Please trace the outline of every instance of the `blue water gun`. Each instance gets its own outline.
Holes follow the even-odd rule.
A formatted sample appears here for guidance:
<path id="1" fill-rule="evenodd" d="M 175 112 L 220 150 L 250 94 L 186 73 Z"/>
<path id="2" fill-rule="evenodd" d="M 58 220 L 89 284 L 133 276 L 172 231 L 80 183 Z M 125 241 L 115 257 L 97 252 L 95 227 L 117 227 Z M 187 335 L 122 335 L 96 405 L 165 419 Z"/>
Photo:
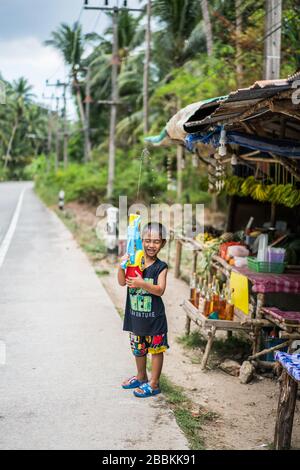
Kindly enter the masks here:
<path id="1" fill-rule="evenodd" d="M 140 232 L 140 227 L 141 219 L 140 215 L 136 214 L 130 214 L 129 219 L 129 223 L 127 231 L 127 254 L 129 255 L 129 259 L 125 261 L 121 264 L 122 269 L 126 270 L 126 277 L 136 277 L 136 271 L 142 276 L 143 271 L 145 268 L 145 256 L 141 237 Z"/>

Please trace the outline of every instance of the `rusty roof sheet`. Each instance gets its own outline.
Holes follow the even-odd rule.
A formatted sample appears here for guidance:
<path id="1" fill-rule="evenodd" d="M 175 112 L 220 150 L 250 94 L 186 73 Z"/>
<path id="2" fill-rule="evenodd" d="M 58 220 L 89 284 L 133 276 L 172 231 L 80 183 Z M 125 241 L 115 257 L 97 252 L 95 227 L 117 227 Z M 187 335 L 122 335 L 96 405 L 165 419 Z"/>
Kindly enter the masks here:
<path id="1" fill-rule="evenodd" d="M 198 132 L 214 124 L 222 124 L 229 121 L 236 120 L 245 113 L 252 107 L 269 99 L 287 90 L 290 90 L 292 86 L 292 80 L 288 79 L 281 79 L 279 80 L 264 80 L 255 82 L 251 87 L 240 89 L 230 93 L 227 97 L 211 106 L 203 107 L 195 112 L 185 123 L 184 128 L 187 133 L 191 133 Z M 259 114 L 267 112 L 269 108 L 267 106 L 260 109 Z"/>

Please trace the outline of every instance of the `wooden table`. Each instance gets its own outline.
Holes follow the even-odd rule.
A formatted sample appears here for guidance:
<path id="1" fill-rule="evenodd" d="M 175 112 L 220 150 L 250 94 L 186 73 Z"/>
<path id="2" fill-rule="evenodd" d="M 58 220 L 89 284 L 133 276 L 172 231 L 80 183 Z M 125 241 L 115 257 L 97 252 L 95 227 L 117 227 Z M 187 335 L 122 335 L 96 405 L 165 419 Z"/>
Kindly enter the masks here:
<path id="1" fill-rule="evenodd" d="M 208 339 L 205 350 L 201 365 L 202 370 L 206 368 L 209 356 L 216 333 L 218 330 L 229 331 L 234 331 L 238 330 L 249 331 L 251 330 L 251 326 L 243 325 L 242 320 L 238 319 L 238 312 L 235 312 L 235 317 L 233 321 L 223 320 L 216 320 L 210 319 L 201 314 L 198 310 L 189 300 L 184 300 L 183 307 L 186 313 L 186 334 L 189 335 L 190 333 L 190 328 L 191 320 L 204 330 Z"/>
<path id="2" fill-rule="evenodd" d="M 291 363 L 290 365 L 285 364 L 284 358 L 291 358 L 291 362 L 292 364 L 292 358 L 296 356 L 286 354 L 278 353 L 276 358 L 283 367 L 284 369 L 281 378 L 280 391 L 278 403 L 277 414 L 274 437 L 274 448 L 277 450 L 289 450 L 291 446 L 291 442 L 293 425 L 296 402 L 297 398 L 298 384 L 300 380 L 299 371 L 297 376 L 293 373 Z M 297 355 L 300 359 L 300 355 Z"/>

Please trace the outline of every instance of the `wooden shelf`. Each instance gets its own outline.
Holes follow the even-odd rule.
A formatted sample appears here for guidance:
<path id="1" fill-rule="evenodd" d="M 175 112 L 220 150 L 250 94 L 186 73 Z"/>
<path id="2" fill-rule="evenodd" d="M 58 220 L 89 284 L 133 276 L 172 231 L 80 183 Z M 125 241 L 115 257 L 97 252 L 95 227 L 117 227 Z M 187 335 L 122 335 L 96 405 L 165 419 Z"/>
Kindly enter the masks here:
<path id="1" fill-rule="evenodd" d="M 218 329 L 227 331 L 234 330 L 250 330 L 252 326 L 242 325 L 242 321 L 238 319 L 234 319 L 233 321 L 223 320 L 216 320 L 210 319 L 201 314 L 198 310 L 189 300 L 185 300 L 183 304 L 183 308 L 192 321 L 196 323 L 200 327 L 208 329 L 214 326 Z M 245 320 L 245 315 L 243 315 L 243 316 Z"/>

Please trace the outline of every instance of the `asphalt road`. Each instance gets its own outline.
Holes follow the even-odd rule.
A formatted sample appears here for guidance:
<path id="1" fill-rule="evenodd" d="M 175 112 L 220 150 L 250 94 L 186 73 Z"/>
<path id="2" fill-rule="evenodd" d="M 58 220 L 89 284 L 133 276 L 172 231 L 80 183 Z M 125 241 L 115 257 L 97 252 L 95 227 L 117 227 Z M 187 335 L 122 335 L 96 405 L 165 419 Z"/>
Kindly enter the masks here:
<path id="1" fill-rule="evenodd" d="M 6 360 L 0 366 L 0 449 L 161 449 L 166 450 L 187 449 L 187 442 L 162 396 L 152 399 L 136 399 L 130 391 L 124 391 L 120 386 L 121 380 L 134 374 L 133 361 L 130 353 L 127 334 L 122 332 L 121 321 L 109 297 L 85 256 L 61 221 L 41 203 L 33 191 L 31 183 L 0 183 L 0 251 L 4 241 L 10 242 L 0 268 L 0 342 L 6 353 Z M 7 240 L 7 235 L 21 192 L 26 187 L 15 230 L 11 235 L 11 240 Z"/>

